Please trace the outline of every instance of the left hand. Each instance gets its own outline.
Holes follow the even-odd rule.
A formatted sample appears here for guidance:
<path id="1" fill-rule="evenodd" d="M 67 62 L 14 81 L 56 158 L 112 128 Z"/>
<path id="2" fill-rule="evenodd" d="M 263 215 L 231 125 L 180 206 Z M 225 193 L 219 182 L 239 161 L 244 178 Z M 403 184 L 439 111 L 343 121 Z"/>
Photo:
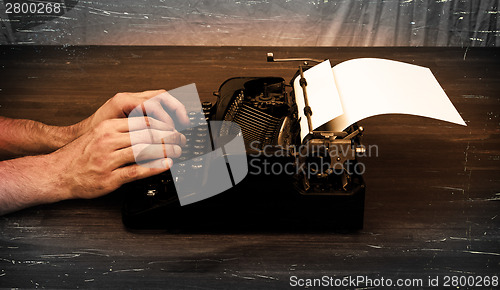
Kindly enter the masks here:
<path id="1" fill-rule="evenodd" d="M 77 134 L 76 138 L 96 127 L 103 121 L 112 119 L 128 117 L 131 111 L 153 97 L 164 94 L 161 98 L 156 99 L 147 103 L 147 108 L 148 116 L 152 117 L 168 125 L 170 130 L 175 130 L 175 123 L 169 113 L 175 115 L 177 122 L 183 125 L 189 125 L 189 119 L 184 105 L 164 90 L 153 90 L 136 93 L 118 93 L 99 108 L 93 115 L 86 119 L 75 125 L 77 128 Z"/>

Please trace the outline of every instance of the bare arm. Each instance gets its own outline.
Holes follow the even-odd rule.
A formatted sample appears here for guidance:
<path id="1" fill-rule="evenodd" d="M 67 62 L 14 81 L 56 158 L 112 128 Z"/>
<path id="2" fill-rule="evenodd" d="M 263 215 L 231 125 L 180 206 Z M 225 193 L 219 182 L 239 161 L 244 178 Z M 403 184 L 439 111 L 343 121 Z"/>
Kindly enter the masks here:
<path id="1" fill-rule="evenodd" d="M 0 116 L 0 160 L 10 158 L 22 156 L 43 154 L 52 152 L 72 141 L 80 135 L 79 131 L 80 125 L 60 127 L 46 125 L 42 123 L 30 120 L 22 119 L 11 119 Z"/>
<path id="2" fill-rule="evenodd" d="M 69 144 L 51 154 L 36 156 L 31 156 L 0 162 L 0 215 L 35 205 L 55 202 L 67 199 L 81 198 L 85 199 L 99 197 L 119 188 L 124 183 L 158 174 L 167 170 L 172 166 L 172 158 L 181 156 L 181 145 L 185 142 L 185 138 L 178 132 L 161 130 L 161 123 L 151 118 L 148 122 L 159 129 L 152 132 L 146 130 L 140 125 L 133 129 L 137 143 L 132 146 L 129 134 L 129 119 L 114 119 L 104 121 L 95 128 Z M 145 152 L 141 155 L 142 160 L 136 160 L 133 150 Z M 142 166 L 135 163 L 141 161 Z"/>
<path id="3" fill-rule="evenodd" d="M 49 155 L 42 155 L 40 156 L 31 156 L 0 162 L 0 215 L 31 206 L 46 203 L 56 202 L 65 199 L 65 194 L 58 185 L 59 177 L 58 166 Z"/>
<path id="4" fill-rule="evenodd" d="M 17 157 L 50 153 L 64 146 L 97 126 L 102 122 L 106 120 L 118 118 L 126 118 L 133 109 L 148 100 L 162 93 L 167 94 L 165 90 L 153 90 L 137 93 L 118 93 L 104 104 L 90 117 L 74 125 L 61 127 L 57 126 L 50 126 L 36 121 L 21 119 L 11 119 L 0 116 L 0 160 Z M 184 106 L 175 99 L 170 97 L 162 100 L 167 99 L 170 103 L 172 111 L 178 121 L 185 124 L 189 122 Z M 173 121 L 161 104 L 158 102 L 150 104 L 148 108 L 152 110 L 155 117 L 173 128 Z"/>
<path id="5" fill-rule="evenodd" d="M 172 158 L 180 156 L 182 147 L 186 138 L 175 130 L 173 120 L 159 103 L 152 99 L 147 105 L 152 117 L 125 118 L 135 108 L 151 98 L 160 94 L 165 95 L 170 107 L 169 111 L 177 116 L 178 121 L 185 124 L 189 122 L 184 106 L 177 100 L 163 90 L 138 93 L 121 93 L 116 95 L 97 110 L 95 114 L 70 128 L 54 128 L 38 123 L 31 123 L 27 120 L 15 120 L 3 119 L 4 123 L 0 123 L 0 133 L 11 134 L 6 137 L 0 136 L 1 150 L 10 154 L 34 154 L 44 152 L 53 152 L 45 155 L 24 157 L 0 162 L 0 215 L 31 206 L 75 198 L 92 198 L 102 196 L 116 189 L 125 183 L 158 174 L 167 170 L 172 166 Z M 134 133 L 134 144 L 129 136 Z M 44 140 L 50 137 L 54 137 L 54 141 Z M 15 129 L 27 125 L 26 129 Z M 31 132 L 30 136 L 20 136 Z M 23 149 L 15 149 L 19 145 Z"/>

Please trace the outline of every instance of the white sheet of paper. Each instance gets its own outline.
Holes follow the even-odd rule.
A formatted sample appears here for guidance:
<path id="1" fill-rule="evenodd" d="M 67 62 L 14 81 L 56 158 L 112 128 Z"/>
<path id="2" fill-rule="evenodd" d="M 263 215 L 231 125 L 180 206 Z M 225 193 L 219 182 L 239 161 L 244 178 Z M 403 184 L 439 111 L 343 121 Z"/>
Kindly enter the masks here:
<path id="1" fill-rule="evenodd" d="M 307 90 L 309 106 L 310 106 L 313 113 L 311 116 L 311 122 L 314 129 L 343 114 L 342 107 L 338 91 L 335 85 L 335 82 L 329 59 L 311 68 L 304 72 L 304 77 L 307 83 L 306 90 Z M 305 102 L 302 89 L 299 84 L 300 76 L 298 76 L 294 82 L 295 97 L 300 120 L 301 136 L 301 140 L 308 134 L 309 130 L 307 119 L 304 113 Z"/>
<path id="2" fill-rule="evenodd" d="M 332 121 L 330 128 L 335 131 L 341 131 L 358 121 L 371 116 L 382 114 L 409 114 L 433 118 L 467 126 L 435 78 L 430 69 L 415 65 L 385 59 L 363 58 L 350 60 L 339 64 L 332 68 L 336 85 L 338 89 L 344 114 Z"/>

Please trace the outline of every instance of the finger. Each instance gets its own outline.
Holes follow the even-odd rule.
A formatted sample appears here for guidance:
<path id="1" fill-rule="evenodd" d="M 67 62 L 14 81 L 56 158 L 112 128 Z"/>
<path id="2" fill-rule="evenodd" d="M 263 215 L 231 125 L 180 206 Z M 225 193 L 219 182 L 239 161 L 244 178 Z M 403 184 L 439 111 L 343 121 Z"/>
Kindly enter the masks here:
<path id="1" fill-rule="evenodd" d="M 141 130 L 135 131 L 128 133 L 119 133 L 113 136 L 113 139 L 110 144 L 116 150 L 117 150 L 140 144 L 146 145 L 151 144 L 167 144 L 178 145 L 184 147 L 187 141 L 186 137 L 182 134 L 176 131 L 169 131 L 149 130 Z"/>
<path id="2" fill-rule="evenodd" d="M 172 125 L 150 117 L 129 117 L 127 126 L 121 126 L 117 129 L 121 132 L 125 132 L 141 130 L 146 129 L 152 129 L 164 131 L 173 131 L 176 129 Z"/>
<path id="3" fill-rule="evenodd" d="M 157 90 L 149 90 L 137 93 L 135 93 L 136 95 L 145 100 L 148 100 L 154 97 L 166 92 L 167 91 L 163 89 L 159 89 Z"/>
<path id="4" fill-rule="evenodd" d="M 132 93 L 130 92 L 126 92 L 117 94 L 119 97 L 119 103 L 122 110 L 125 116 L 127 116 L 137 107 L 145 101 L 146 101 L 153 97 L 165 92 L 165 90 L 162 89 L 158 90 L 152 90 L 141 92 Z"/>
<path id="5" fill-rule="evenodd" d="M 142 130 L 133 131 L 129 133 L 121 133 L 120 140 L 116 140 L 119 146 L 126 147 L 137 144 L 160 144 L 164 143 L 169 144 L 176 144 L 181 146 L 185 146 L 186 142 L 186 137 L 182 134 L 176 131 L 165 131 L 152 129 L 150 130 L 146 129 Z"/>
<path id="6" fill-rule="evenodd" d="M 152 144 L 150 145 L 139 144 L 132 146 L 133 153 L 135 162 L 140 163 L 150 160 L 153 160 L 163 158 L 175 158 L 180 157 L 182 151 L 181 147 L 177 145 L 165 144 Z"/>
<path id="7" fill-rule="evenodd" d="M 112 124 L 111 125 L 117 132 L 126 133 L 130 131 L 135 131 L 147 129 L 153 129 L 161 131 L 175 131 L 174 127 L 168 124 L 153 118 L 147 117 L 130 117 L 128 118 L 120 118 L 108 120 L 106 121 Z"/>
<path id="8" fill-rule="evenodd" d="M 144 116 L 146 116 L 154 118 L 163 122 L 175 128 L 175 124 L 173 120 L 170 116 L 164 109 L 160 103 L 156 100 L 150 100 L 141 104 L 142 109 Z"/>
<path id="9" fill-rule="evenodd" d="M 143 166 L 136 164 L 134 164 L 116 169 L 112 173 L 112 178 L 117 184 L 122 184 L 156 175 L 157 175 L 171 168 L 173 163 L 171 159 L 167 158 L 168 159 L 155 160 L 148 163 Z"/>
<path id="10" fill-rule="evenodd" d="M 158 89 L 156 90 L 148 90 L 140 92 L 121 92 L 121 94 L 123 94 L 134 97 L 140 97 L 146 99 L 148 99 L 155 96 L 167 91 L 164 89 Z"/>
<path id="11" fill-rule="evenodd" d="M 182 125 L 187 126 L 190 124 L 186 109 L 184 105 L 178 100 L 167 92 L 165 92 L 157 96 L 157 97 L 160 101 L 162 105 L 170 111 L 175 113 L 177 119 Z"/>
<path id="12" fill-rule="evenodd" d="M 177 145 L 167 144 L 152 144 L 148 145 L 144 144 L 138 144 L 130 147 L 124 148 L 116 151 L 112 153 L 115 167 L 119 167 L 126 164 L 133 163 L 143 164 L 152 160 L 168 158 L 176 158 L 180 156 L 182 152 L 181 147 Z"/>

